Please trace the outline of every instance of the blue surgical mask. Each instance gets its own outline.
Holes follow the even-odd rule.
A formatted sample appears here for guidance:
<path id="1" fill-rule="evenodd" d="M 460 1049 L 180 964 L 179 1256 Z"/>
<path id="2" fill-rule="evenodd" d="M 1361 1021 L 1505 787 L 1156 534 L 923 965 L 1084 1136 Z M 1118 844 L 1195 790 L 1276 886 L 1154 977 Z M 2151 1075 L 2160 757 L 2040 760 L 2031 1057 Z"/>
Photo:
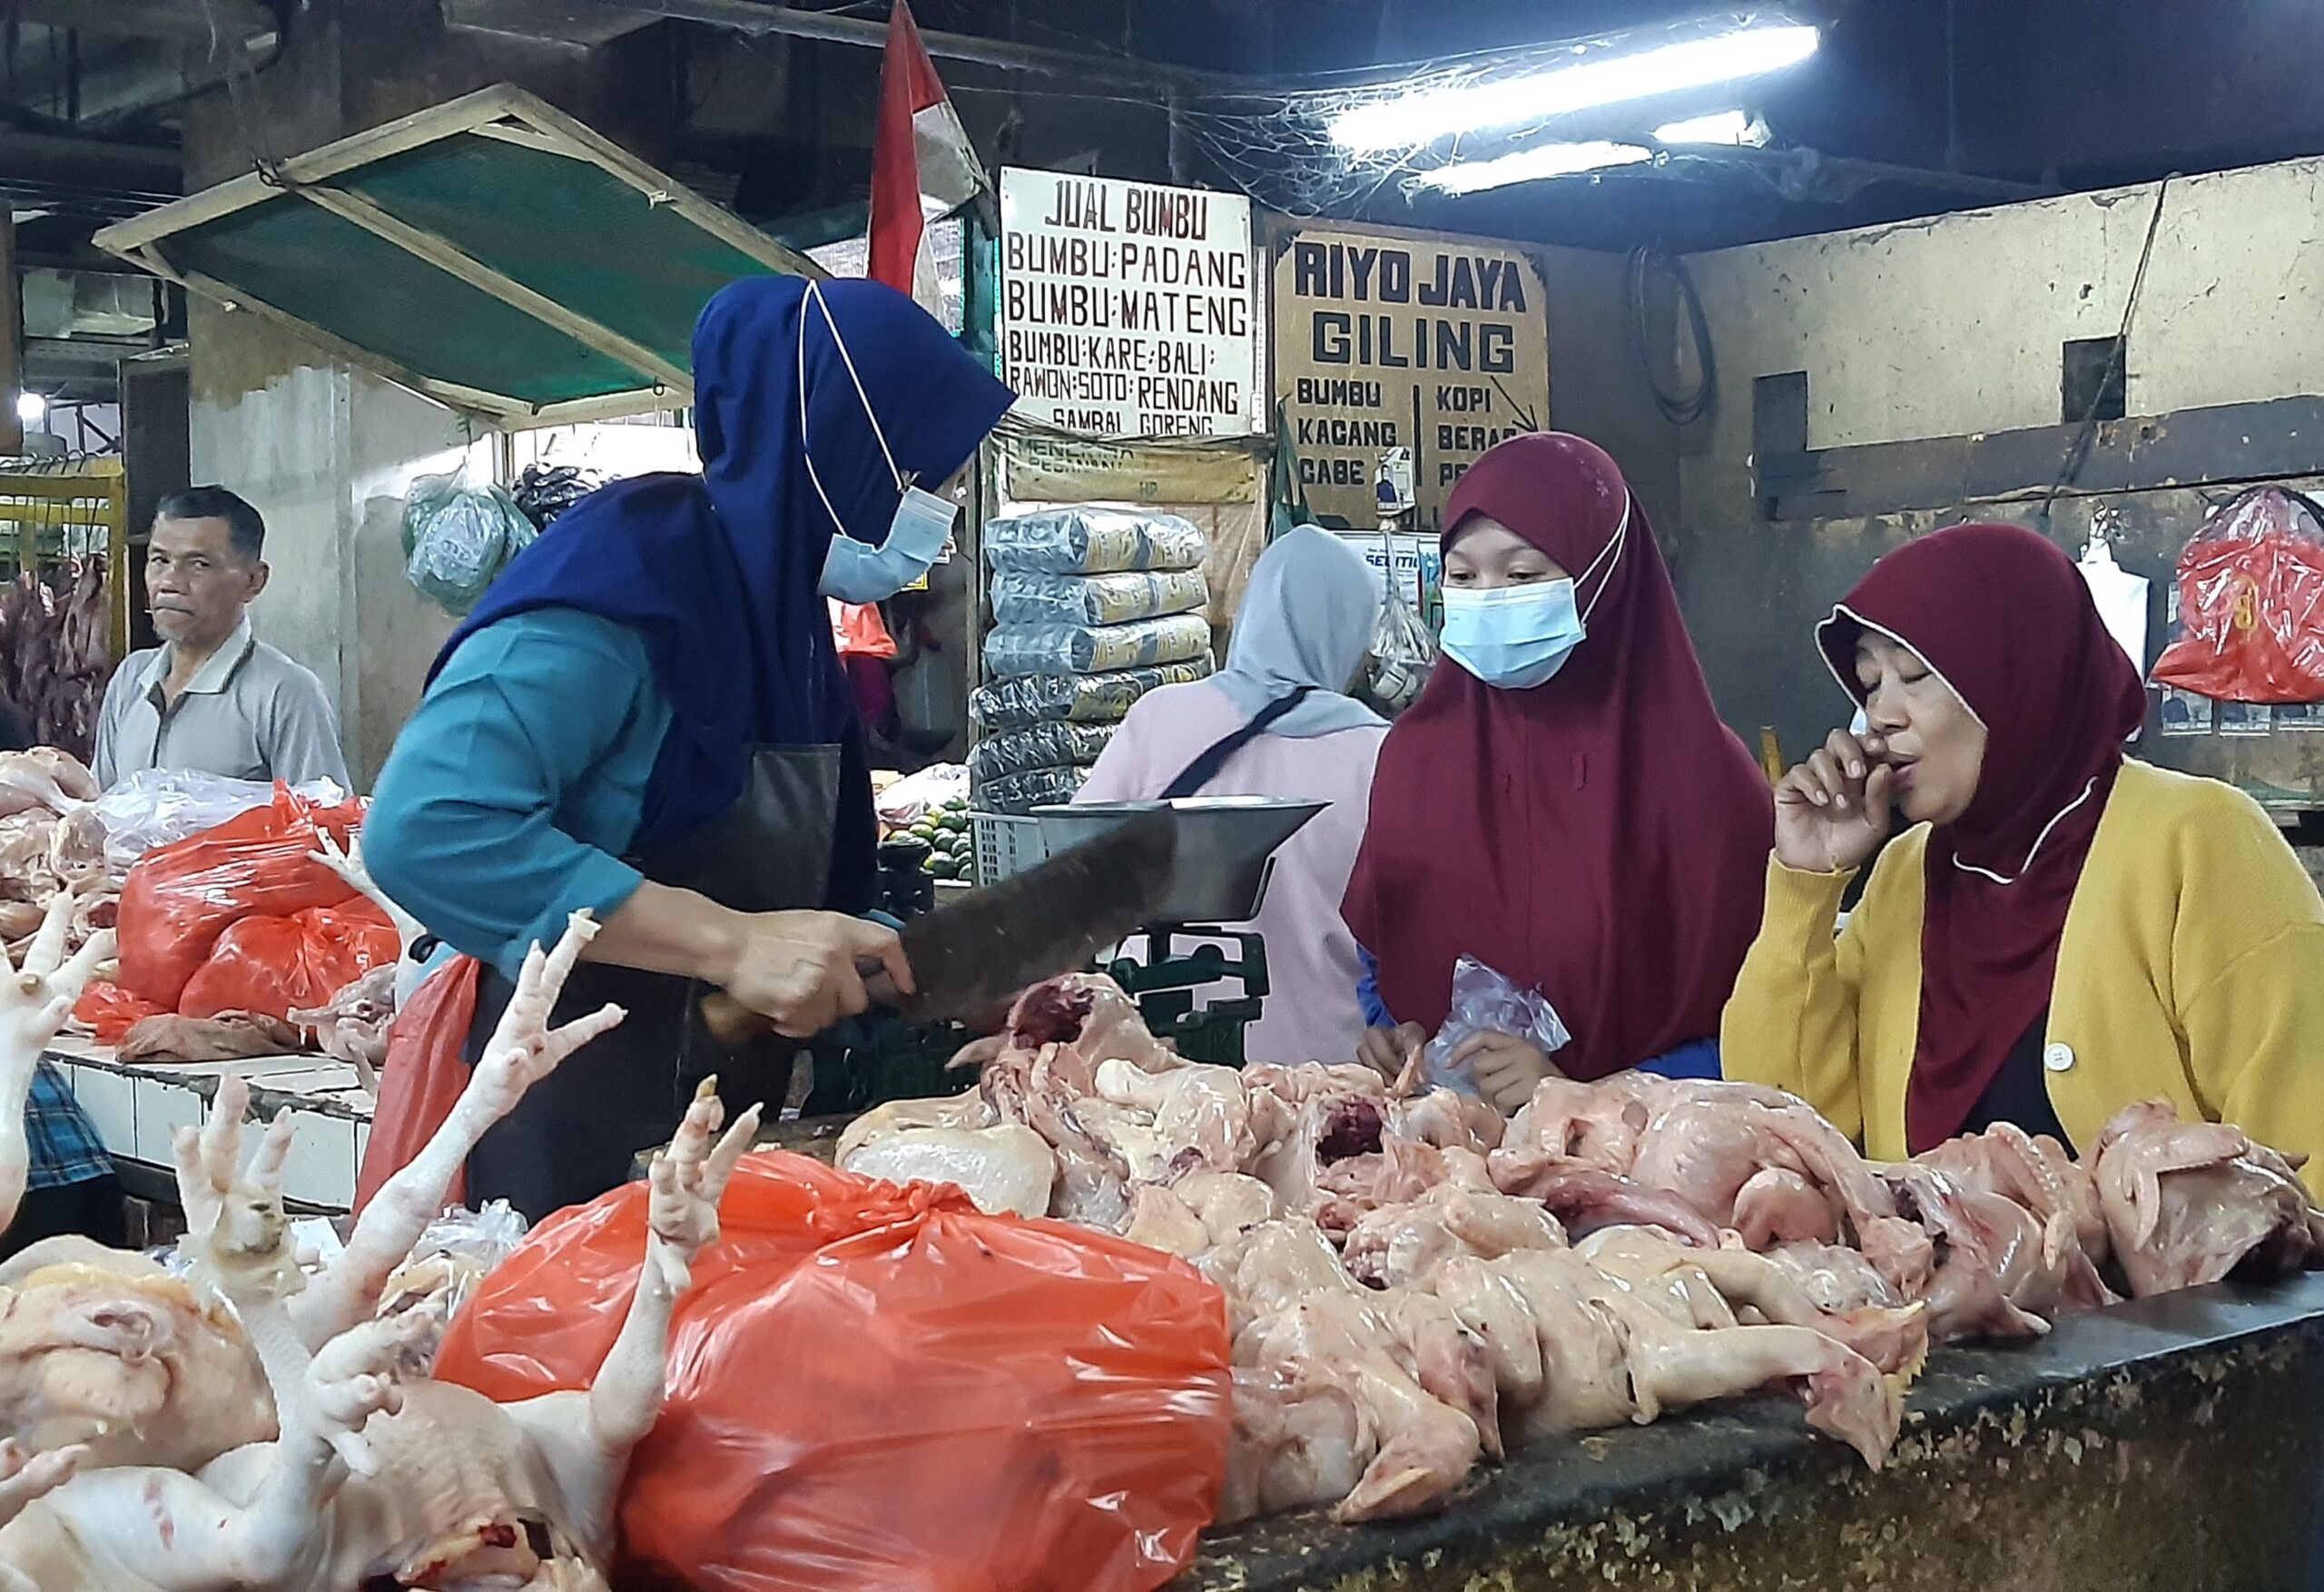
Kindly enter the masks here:
<path id="1" fill-rule="evenodd" d="M 1485 684 L 1503 689 L 1528 690 L 1550 680 L 1587 634 L 1575 604 L 1575 582 L 1568 578 L 1487 590 L 1444 587 L 1443 653 Z"/>
<path id="2" fill-rule="evenodd" d="M 1443 587 L 1444 624 L 1441 643 L 1443 653 L 1485 684 L 1502 689 L 1525 691 L 1551 679 L 1586 636 L 1587 610 L 1577 609 L 1577 579 L 1561 579 L 1485 590 Z M 1579 579 L 1586 583 L 1605 565 L 1608 577 L 1590 597 L 1591 608 L 1609 583 L 1627 531 L 1628 505 L 1610 543 Z"/>
<path id="3" fill-rule="evenodd" d="M 803 305 L 798 354 L 801 442 L 808 474 L 835 527 L 819 582 L 819 594 L 847 604 L 870 604 L 891 597 L 927 575 L 943 551 L 956 511 L 954 504 L 916 486 L 899 468 L 842 338 L 817 284 L 810 284 Z M 885 539 L 877 547 L 851 535 L 819 477 L 809 442 L 805 346 L 808 304 L 820 310 L 855 388 L 901 495 Z"/>

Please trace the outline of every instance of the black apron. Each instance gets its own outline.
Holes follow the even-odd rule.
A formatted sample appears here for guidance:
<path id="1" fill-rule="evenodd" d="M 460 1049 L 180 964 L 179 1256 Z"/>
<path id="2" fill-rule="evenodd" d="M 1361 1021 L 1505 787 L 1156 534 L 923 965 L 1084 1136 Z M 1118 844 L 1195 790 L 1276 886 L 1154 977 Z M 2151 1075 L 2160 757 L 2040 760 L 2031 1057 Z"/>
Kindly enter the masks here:
<path id="1" fill-rule="evenodd" d="M 500 1197 L 534 1223 L 563 1206 L 586 1202 L 627 1181 L 636 1153 L 670 1140 L 704 1077 L 715 1074 L 729 1121 L 755 1103 L 779 1113 L 801 1042 L 770 1034 L 731 1048 L 712 1038 L 700 1019 L 700 981 L 585 961 L 576 967 L 554 1010 L 552 1023 L 566 1023 L 613 1001 L 628 1013 L 622 1025 L 569 1056 L 479 1141 L 468 1164 L 467 1194 L 471 1206 Z M 753 913 L 824 907 L 840 803 L 842 748 L 824 746 L 758 749 L 744 792 L 725 813 L 694 830 L 628 859 L 648 880 L 699 892 L 730 909 Z M 483 972 L 463 1059 L 474 1065 L 514 992 L 513 983 L 489 966 Z"/>

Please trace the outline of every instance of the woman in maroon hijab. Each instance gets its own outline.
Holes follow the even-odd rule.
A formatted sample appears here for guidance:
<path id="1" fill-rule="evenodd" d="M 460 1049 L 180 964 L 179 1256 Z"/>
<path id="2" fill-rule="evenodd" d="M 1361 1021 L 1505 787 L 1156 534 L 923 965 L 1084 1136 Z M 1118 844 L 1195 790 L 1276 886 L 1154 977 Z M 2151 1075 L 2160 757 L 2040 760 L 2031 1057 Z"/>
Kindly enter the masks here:
<path id="1" fill-rule="evenodd" d="M 1842 731 L 1780 782 L 1764 922 L 1725 1018 L 1722 1055 L 1728 1075 L 1799 1092 L 1880 1159 L 1895 1159 L 2003 1120 L 2086 1149 L 2113 1111 L 2151 1096 L 2171 1099 L 2185 1120 L 2231 1121 L 2283 1151 L 2324 1151 L 2324 903 L 2274 825 L 2251 800 L 2230 786 L 2127 761 L 2122 748 L 2143 725 L 2147 703 L 2138 670 L 2103 627 L 2085 585 L 2065 555 L 2032 531 L 1998 525 L 1961 525 L 1911 544 L 1881 560 L 1817 631 L 1827 663 L 1865 717 L 1862 733 Z M 1832 932 L 1843 889 L 1900 816 L 1912 827 L 1885 849 L 1843 932 Z"/>
<path id="2" fill-rule="evenodd" d="M 1445 509 L 1445 654 L 1421 700 L 1396 722 L 1377 760 L 1368 827 L 1343 914 L 1375 966 L 1365 1059 L 1391 1070 L 1447 1017 L 1454 963 L 1465 955 L 1546 996 L 1573 1037 L 1552 1058 L 1514 1035 L 1481 1034 L 1455 1056 L 1487 1099 L 1512 1112 L 1551 1071 L 1587 1080 L 1634 1066 L 1715 1076 L 1718 1017 L 1757 922 L 1771 830 L 1767 782 L 1742 744 L 1717 716 L 1650 527 L 1610 457 L 1580 437 L 1547 432 L 1510 438 L 1479 458 Z"/>

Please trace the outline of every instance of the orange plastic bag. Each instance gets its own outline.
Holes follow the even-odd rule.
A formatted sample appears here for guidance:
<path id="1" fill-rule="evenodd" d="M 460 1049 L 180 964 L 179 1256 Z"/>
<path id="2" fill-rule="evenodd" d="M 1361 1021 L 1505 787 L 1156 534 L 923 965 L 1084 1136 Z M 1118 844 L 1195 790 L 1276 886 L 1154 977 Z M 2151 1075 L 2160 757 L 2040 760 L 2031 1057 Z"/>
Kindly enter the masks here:
<path id="1" fill-rule="evenodd" d="M 394 927 L 377 904 L 358 896 L 339 906 L 308 909 L 288 917 L 251 916 L 231 923 L 218 935 L 208 960 L 187 980 L 177 1008 L 183 1017 L 208 1017 L 228 1009 L 258 1012 L 287 1020 L 290 1009 L 318 1007 L 373 968 L 393 965 L 400 954 Z"/>
<path id="2" fill-rule="evenodd" d="M 74 1019 L 92 1027 L 97 1043 L 107 1046 L 117 1045 L 132 1026 L 147 1017 L 163 1015 L 165 1009 L 142 999 L 112 983 L 99 980 L 88 983 L 74 1007 Z"/>
<path id="3" fill-rule="evenodd" d="M 209 958 L 222 930 L 240 919 L 255 916 L 287 917 L 310 908 L 339 906 L 356 898 L 343 879 L 310 857 L 325 830 L 342 844 L 360 821 L 364 804 L 358 799 L 331 807 L 316 807 L 278 784 L 273 801 L 208 830 L 150 852 L 134 865 L 123 889 L 118 928 L 123 986 L 135 995 L 167 1009 L 177 1010 L 186 984 Z"/>
<path id="4" fill-rule="evenodd" d="M 2305 496 L 2269 486 L 2244 493 L 2211 516 L 2182 551 L 2177 563 L 2181 634 L 2155 663 L 2153 681 L 2211 699 L 2250 703 L 2298 703 L 2324 700 L 2324 511 Z"/>
<path id="5" fill-rule="evenodd" d="M 624 1561 L 641 1585 L 680 1585 L 694 1592 L 1145 1592 L 1187 1565 L 1223 1481 L 1230 1420 L 1228 1343 L 1222 1295 L 1185 1263 L 1118 1238 L 1057 1223 L 982 1215 L 958 1189 L 878 1184 L 791 1154 L 747 1156 L 724 1200 L 721 1241 L 703 1253 L 675 1312 L 665 1412 L 631 1462 L 619 1510 Z M 645 1186 L 635 1183 L 547 1222 L 488 1277 L 448 1332 L 435 1372 L 506 1401 L 588 1385 L 620 1329 L 644 1255 Z"/>
<path id="6" fill-rule="evenodd" d="M 464 955 L 428 975 L 394 1017 L 389 1029 L 378 1105 L 359 1173 L 353 1211 L 359 1216 L 382 1184 L 417 1155 L 450 1114 L 471 1074 L 460 1054 L 475 1016 L 481 964 Z M 446 1198 L 452 1206 L 465 1204 L 464 1172 L 456 1176 Z"/>

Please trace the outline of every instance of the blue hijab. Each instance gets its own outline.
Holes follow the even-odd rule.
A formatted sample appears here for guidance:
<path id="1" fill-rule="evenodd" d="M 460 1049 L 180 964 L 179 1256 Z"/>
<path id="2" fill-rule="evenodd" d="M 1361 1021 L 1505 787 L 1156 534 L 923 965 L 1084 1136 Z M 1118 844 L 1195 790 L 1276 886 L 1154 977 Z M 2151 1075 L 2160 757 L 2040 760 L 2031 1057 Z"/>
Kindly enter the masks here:
<path id="1" fill-rule="evenodd" d="M 674 719 L 646 791 L 636 846 L 680 836 L 724 812 L 742 794 L 756 745 L 840 744 L 843 782 L 829 905 L 852 911 L 870 904 L 875 838 L 865 749 L 818 584 L 831 536 L 840 530 L 873 545 L 883 542 L 901 494 L 864 406 L 867 398 L 898 468 L 931 491 L 967 462 L 1014 396 L 908 297 L 876 282 L 841 280 L 817 285 L 829 320 L 799 278 L 769 277 L 738 280 L 714 296 L 697 322 L 693 348 L 700 477 L 662 473 L 615 483 L 576 503 L 509 565 L 438 654 L 430 679 L 470 634 L 506 616 L 550 606 L 575 608 L 630 626 L 642 634 Z M 818 474 L 844 526 L 836 526 L 807 476 L 802 442 L 802 393 Z"/>

